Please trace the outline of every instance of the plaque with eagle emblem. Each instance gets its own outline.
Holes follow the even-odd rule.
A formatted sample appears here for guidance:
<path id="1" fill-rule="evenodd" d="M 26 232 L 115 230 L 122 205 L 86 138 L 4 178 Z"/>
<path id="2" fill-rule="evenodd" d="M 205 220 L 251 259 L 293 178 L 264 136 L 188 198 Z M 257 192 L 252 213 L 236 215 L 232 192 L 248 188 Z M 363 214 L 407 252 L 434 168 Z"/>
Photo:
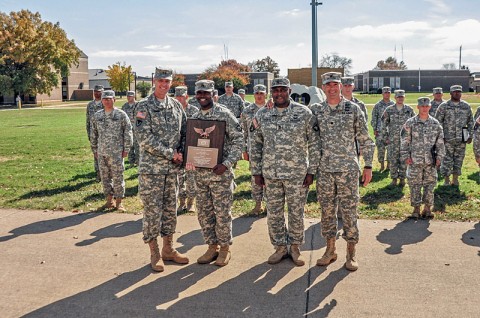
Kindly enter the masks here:
<path id="1" fill-rule="evenodd" d="M 192 163 L 195 167 L 204 168 L 212 168 L 223 161 L 223 150 L 226 125 L 226 121 L 191 119 L 187 119 L 187 132 L 184 159 L 184 165 L 187 163 Z"/>

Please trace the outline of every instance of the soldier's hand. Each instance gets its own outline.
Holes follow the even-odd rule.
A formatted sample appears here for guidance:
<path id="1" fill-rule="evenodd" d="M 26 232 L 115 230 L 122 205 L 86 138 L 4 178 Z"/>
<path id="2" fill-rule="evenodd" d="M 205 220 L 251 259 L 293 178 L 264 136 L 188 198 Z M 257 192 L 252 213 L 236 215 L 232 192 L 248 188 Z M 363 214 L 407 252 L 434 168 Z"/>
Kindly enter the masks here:
<path id="1" fill-rule="evenodd" d="M 185 166 L 185 169 L 189 171 L 196 170 L 194 165 L 191 163 L 187 162 Z"/>
<path id="2" fill-rule="evenodd" d="M 412 158 L 408 158 L 408 160 L 407 158 L 405 162 L 408 166 L 409 165 L 413 164 L 413 162 Z"/>
<path id="3" fill-rule="evenodd" d="M 264 179 L 262 175 L 254 175 L 255 184 L 259 186 L 265 186 L 265 184 Z"/>
<path id="4" fill-rule="evenodd" d="M 441 164 L 440 160 L 437 159 L 436 162 L 436 167 L 440 167 Z M 480 160 L 480 158 L 476 160 L 478 161 L 477 162 Z M 480 162 L 479 163 L 480 165 Z"/>
<path id="5" fill-rule="evenodd" d="M 273 98 L 271 98 L 267 101 L 266 105 L 267 109 L 269 109 L 273 108 L 274 105 Z"/>
<path id="6" fill-rule="evenodd" d="M 313 174 L 306 174 L 303 184 L 303 187 L 308 188 L 313 182 L 313 176 L 314 178 Z"/>
<path id="7" fill-rule="evenodd" d="M 175 150 L 174 149 L 174 154 L 172 160 L 173 163 L 178 164 L 182 163 L 183 159 L 183 157 L 181 153 L 179 153 Z"/>
<path id="8" fill-rule="evenodd" d="M 471 137 L 467 139 L 467 144 L 470 144 L 472 142 L 472 138 Z"/>
<path id="9" fill-rule="evenodd" d="M 227 169 L 227 167 L 225 165 L 221 164 L 217 164 L 217 165 L 213 167 L 213 172 L 217 175 L 222 175 Z"/>
<path id="10" fill-rule="evenodd" d="M 127 152 L 123 151 L 122 154 L 122 158 L 126 158 L 128 154 Z"/>
<path id="11" fill-rule="evenodd" d="M 362 179 L 362 183 L 365 188 L 370 182 L 372 178 L 372 169 L 370 168 L 364 168 L 363 170 Z"/>
<path id="12" fill-rule="evenodd" d="M 96 152 L 94 152 L 94 158 L 97 159 L 98 159 L 98 153 Z"/>
<path id="13" fill-rule="evenodd" d="M 243 154 L 242 155 L 244 160 L 249 161 L 249 157 L 248 152 L 243 152 Z"/>
<path id="14" fill-rule="evenodd" d="M 378 137 L 379 135 L 379 133 L 376 129 L 374 132 L 375 137 Z"/>

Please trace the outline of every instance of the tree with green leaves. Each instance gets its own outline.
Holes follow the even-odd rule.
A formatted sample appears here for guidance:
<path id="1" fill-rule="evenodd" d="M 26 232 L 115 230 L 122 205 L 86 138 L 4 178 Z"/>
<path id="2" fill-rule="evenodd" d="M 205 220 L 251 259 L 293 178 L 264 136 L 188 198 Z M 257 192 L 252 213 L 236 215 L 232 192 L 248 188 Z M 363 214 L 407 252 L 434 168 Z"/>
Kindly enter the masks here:
<path id="1" fill-rule="evenodd" d="M 151 83 L 149 82 L 138 82 L 136 88 L 138 92 L 139 92 L 141 97 L 143 98 L 147 97 L 152 87 Z"/>
<path id="2" fill-rule="evenodd" d="M 274 74 L 274 77 L 278 77 L 280 72 L 280 69 L 277 62 L 274 61 L 271 57 L 267 56 L 265 58 L 248 63 L 249 68 L 250 67 L 252 71 L 257 72 L 270 72 Z"/>
<path id="3" fill-rule="evenodd" d="M 68 76 L 70 67 L 74 65 L 78 66 L 80 51 L 76 46 L 73 40 L 69 40 L 65 32 L 60 26 L 58 22 L 54 24 L 50 22 L 42 21 L 40 14 L 31 12 L 27 10 L 6 14 L 0 11 L 0 94 L 28 94 L 32 95 L 41 94 L 49 94 L 53 88 L 57 87 L 62 77 Z"/>
<path id="4" fill-rule="evenodd" d="M 320 61 L 319 66 L 319 67 L 332 68 L 343 68 L 344 70 L 345 75 L 346 75 L 350 74 L 350 70 L 352 66 L 352 59 L 350 58 L 340 56 L 335 52 L 331 52 L 333 53 L 323 55 Z"/>
<path id="5" fill-rule="evenodd" d="M 124 61 L 123 65 L 119 62 L 107 67 L 109 68 L 105 71 L 109 79 L 109 82 L 113 90 L 117 92 L 124 92 L 128 90 L 130 82 L 132 78 L 132 69 L 131 65 L 127 66 Z"/>
<path id="6" fill-rule="evenodd" d="M 207 68 L 204 72 L 199 75 L 198 79 L 207 79 L 215 81 L 215 87 L 220 88 L 224 88 L 225 81 L 232 81 L 235 88 L 243 87 L 249 83 L 249 76 L 241 72 L 249 72 L 250 68 L 246 65 L 240 63 L 233 59 L 222 61 L 218 66 L 214 65 Z"/>
<path id="7" fill-rule="evenodd" d="M 373 69 L 378 70 L 405 70 L 408 68 L 402 60 L 399 64 L 395 57 L 388 57 L 387 59 L 378 61 L 376 67 Z"/>

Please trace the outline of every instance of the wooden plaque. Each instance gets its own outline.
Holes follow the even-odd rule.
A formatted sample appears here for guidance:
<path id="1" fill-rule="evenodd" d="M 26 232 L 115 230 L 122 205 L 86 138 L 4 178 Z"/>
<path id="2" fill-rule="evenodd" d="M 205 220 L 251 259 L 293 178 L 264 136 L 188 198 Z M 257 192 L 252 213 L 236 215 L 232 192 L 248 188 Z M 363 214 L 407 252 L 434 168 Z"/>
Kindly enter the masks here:
<path id="1" fill-rule="evenodd" d="M 187 163 L 192 163 L 195 167 L 206 168 L 212 168 L 216 165 L 222 162 L 223 156 L 223 150 L 226 125 L 226 121 L 191 119 L 187 119 L 187 132 L 184 158 L 187 158 L 182 162 Z"/>

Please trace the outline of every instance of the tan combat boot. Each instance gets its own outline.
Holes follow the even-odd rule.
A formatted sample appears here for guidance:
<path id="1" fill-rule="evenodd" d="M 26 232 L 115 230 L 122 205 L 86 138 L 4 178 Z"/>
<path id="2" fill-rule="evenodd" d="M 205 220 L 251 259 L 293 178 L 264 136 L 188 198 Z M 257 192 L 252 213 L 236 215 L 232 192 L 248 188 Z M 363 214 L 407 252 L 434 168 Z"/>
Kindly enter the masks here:
<path id="1" fill-rule="evenodd" d="M 122 198 L 117 198 L 116 201 L 116 205 L 115 209 L 119 211 L 124 212 L 126 211 L 126 209 L 123 205 L 122 202 Z"/>
<path id="2" fill-rule="evenodd" d="M 186 199 L 184 198 L 180 198 L 179 201 L 179 206 L 177 210 L 179 212 L 181 212 L 185 210 L 186 208 Z"/>
<path id="3" fill-rule="evenodd" d="M 108 195 L 106 199 L 106 203 L 100 207 L 99 206 L 98 211 L 100 211 L 112 208 L 114 207 L 114 204 L 113 195 Z"/>
<path id="4" fill-rule="evenodd" d="M 260 201 L 256 201 L 256 205 L 255 206 L 251 211 L 251 213 L 258 215 L 262 212 L 262 202 Z"/>
<path id="5" fill-rule="evenodd" d="M 399 185 L 399 186 L 404 187 L 405 185 L 405 179 L 404 178 L 400 178 Z"/>
<path id="6" fill-rule="evenodd" d="M 453 174 L 452 177 L 452 182 L 451 184 L 455 186 L 459 186 L 459 183 L 458 179 L 459 175 L 455 174 Z"/>
<path id="7" fill-rule="evenodd" d="M 299 245 L 297 244 L 292 244 L 290 248 L 290 254 L 295 265 L 300 266 L 306 265 L 305 264 L 305 260 L 303 256 L 302 256 L 300 252 Z"/>
<path id="8" fill-rule="evenodd" d="M 196 210 L 194 206 L 194 198 L 187 198 L 187 204 L 186 208 L 188 212 L 196 212 Z"/>
<path id="9" fill-rule="evenodd" d="M 423 217 L 421 218 L 427 219 L 431 219 L 435 216 L 432 213 L 429 205 L 425 205 L 421 215 Z"/>
<path id="10" fill-rule="evenodd" d="M 333 262 L 337 260 L 337 255 L 335 252 L 336 248 L 335 247 L 335 242 L 336 238 L 329 238 L 331 239 L 327 239 L 327 247 L 325 252 L 323 256 L 319 259 L 318 259 L 316 264 L 319 266 L 326 266 Z"/>
<path id="11" fill-rule="evenodd" d="M 163 272 L 164 270 L 164 264 L 162 259 L 160 255 L 157 239 L 155 238 L 148 242 L 150 250 L 151 256 L 151 268 L 155 271 L 159 272 Z"/>
<path id="12" fill-rule="evenodd" d="M 276 251 L 268 258 L 268 264 L 276 264 L 280 262 L 282 260 L 288 257 L 288 253 L 287 248 L 285 245 L 280 245 L 276 247 Z"/>
<path id="13" fill-rule="evenodd" d="M 450 185 L 451 184 L 450 181 L 450 176 L 445 176 L 444 183 L 444 185 Z"/>
<path id="14" fill-rule="evenodd" d="M 218 257 L 219 253 L 218 254 L 219 248 L 220 247 L 216 244 L 212 244 L 211 246 L 210 244 L 207 250 L 202 256 L 197 259 L 197 263 L 202 264 L 206 264 L 210 263 Z"/>
<path id="15" fill-rule="evenodd" d="M 413 211 L 410 217 L 408 218 L 414 219 L 418 219 L 420 216 L 420 206 L 415 206 Z"/>
<path id="16" fill-rule="evenodd" d="M 230 259 L 231 259 L 231 253 L 229 249 L 229 245 L 223 245 L 225 246 L 221 246 L 220 249 L 218 256 L 214 264 L 217 266 L 224 266 L 228 264 Z"/>
<path id="17" fill-rule="evenodd" d="M 393 178 L 390 184 L 392 186 L 396 186 L 397 184 L 397 179 L 395 178 Z"/>
<path id="18" fill-rule="evenodd" d="M 173 235 L 168 235 L 170 236 L 164 236 L 163 239 L 163 245 L 161 253 L 163 260 L 170 261 L 172 261 L 179 264 L 188 264 L 189 260 L 187 256 L 178 252 L 177 250 L 173 248 Z"/>
<path id="19" fill-rule="evenodd" d="M 381 164 L 379 172 L 380 171 L 381 172 L 385 170 L 385 166 L 383 161 L 382 163 L 381 161 L 380 166 Z"/>
<path id="20" fill-rule="evenodd" d="M 355 252 L 355 247 L 356 243 L 350 242 L 348 242 L 347 245 L 347 253 L 345 266 L 346 268 L 347 269 L 351 271 L 356 271 L 358 268 L 358 262 L 356 261 Z"/>

